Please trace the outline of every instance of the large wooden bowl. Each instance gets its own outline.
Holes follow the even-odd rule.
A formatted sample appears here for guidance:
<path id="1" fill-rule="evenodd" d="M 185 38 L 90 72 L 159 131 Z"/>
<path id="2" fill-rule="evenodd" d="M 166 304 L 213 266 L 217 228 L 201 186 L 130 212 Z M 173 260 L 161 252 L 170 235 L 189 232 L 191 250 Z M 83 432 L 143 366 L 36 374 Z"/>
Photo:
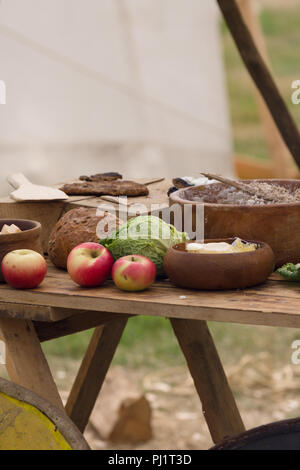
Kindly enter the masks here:
<path id="1" fill-rule="evenodd" d="M 4 224 L 11 225 L 13 224 L 17 226 L 21 229 L 21 232 L 10 234 L 0 234 L 0 266 L 5 255 L 10 252 L 15 250 L 22 249 L 30 249 L 38 252 L 43 255 L 43 252 L 40 238 L 41 232 L 41 224 L 38 222 L 30 220 L 16 219 L 0 219 L 0 232 Z M 4 280 L 0 268 L 0 283 Z"/>
<path id="2" fill-rule="evenodd" d="M 239 237 L 245 239 L 259 240 L 270 245 L 275 255 L 275 261 L 277 267 L 287 262 L 300 262 L 300 203 L 257 205 L 246 205 L 218 204 L 216 195 L 219 189 L 223 186 L 222 183 L 214 183 L 210 185 L 213 195 L 212 202 L 204 202 L 204 235 L 206 239 Z M 207 186 L 197 186 L 199 187 L 184 188 L 175 192 L 170 195 L 170 205 L 176 203 L 182 206 L 182 213 L 184 214 L 185 205 L 192 206 L 193 230 L 195 230 L 195 222 L 196 206 L 203 203 L 195 201 L 195 197 L 200 196 L 207 190 Z M 292 191 L 300 187 L 300 180 L 277 180 L 256 180 L 269 183 L 277 183 L 287 188 Z"/>
<path id="3" fill-rule="evenodd" d="M 173 246 L 167 251 L 164 261 L 164 268 L 167 275 L 172 283 L 179 287 L 195 289 L 212 290 L 239 289 L 257 285 L 263 283 L 274 270 L 274 254 L 269 246 L 266 243 L 250 241 L 258 246 L 256 251 L 236 253 L 193 253 L 185 250 L 185 242 Z M 217 242 L 224 241 L 231 244 L 235 239 L 218 239 L 216 240 L 206 240 L 210 242 Z"/>

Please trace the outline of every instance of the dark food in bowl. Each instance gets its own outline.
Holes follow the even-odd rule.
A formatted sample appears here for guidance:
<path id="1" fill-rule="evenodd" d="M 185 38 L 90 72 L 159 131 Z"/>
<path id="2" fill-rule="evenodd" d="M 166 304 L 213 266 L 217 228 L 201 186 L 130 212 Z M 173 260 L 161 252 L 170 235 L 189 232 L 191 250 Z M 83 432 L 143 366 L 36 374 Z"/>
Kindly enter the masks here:
<path id="1" fill-rule="evenodd" d="M 196 191 L 190 190 L 185 193 L 186 197 L 191 200 L 207 203 L 239 205 L 260 205 L 294 203 L 300 203 L 300 188 L 296 185 L 277 183 L 261 182 L 256 180 L 246 183 L 253 189 L 257 188 L 262 193 L 263 193 L 269 197 L 273 197 L 277 201 L 268 200 L 256 195 L 251 195 L 234 187 L 221 183 L 214 183 L 197 188 L 201 189 L 201 191 Z"/>

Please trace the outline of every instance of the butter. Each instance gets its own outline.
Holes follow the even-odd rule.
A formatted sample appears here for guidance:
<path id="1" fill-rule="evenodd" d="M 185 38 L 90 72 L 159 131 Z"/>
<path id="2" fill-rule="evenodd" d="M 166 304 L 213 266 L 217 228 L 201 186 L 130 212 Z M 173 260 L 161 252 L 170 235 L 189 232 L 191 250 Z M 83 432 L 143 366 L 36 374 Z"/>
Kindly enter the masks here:
<path id="1" fill-rule="evenodd" d="M 186 243 L 186 251 L 194 253 L 205 253 L 209 254 L 226 253 L 238 253 L 243 252 L 254 251 L 256 248 L 255 244 L 244 242 L 238 238 L 231 244 L 224 242 L 198 243 Z"/>
<path id="2" fill-rule="evenodd" d="M 186 244 L 186 250 L 191 252 L 202 253 L 231 253 L 235 250 L 234 249 L 231 245 L 225 242 L 219 242 L 215 243 L 190 243 Z"/>

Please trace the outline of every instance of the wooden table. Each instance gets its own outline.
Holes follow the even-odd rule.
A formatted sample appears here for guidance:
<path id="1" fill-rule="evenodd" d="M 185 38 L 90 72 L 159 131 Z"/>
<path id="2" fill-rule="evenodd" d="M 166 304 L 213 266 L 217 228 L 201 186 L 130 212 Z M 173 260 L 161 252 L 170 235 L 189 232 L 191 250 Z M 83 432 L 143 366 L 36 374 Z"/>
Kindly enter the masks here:
<path id="1" fill-rule="evenodd" d="M 41 342 L 96 327 L 66 405 L 66 411 L 80 429 L 84 430 L 127 322 L 131 316 L 140 315 L 162 316 L 169 319 L 186 360 L 202 404 L 204 414 L 214 442 L 220 441 L 224 436 L 238 433 L 245 430 L 206 321 L 218 321 L 271 326 L 300 327 L 299 303 L 300 299 L 300 285 L 283 281 L 275 274 L 262 286 L 241 291 L 213 292 L 184 290 L 174 287 L 167 280 L 158 282 L 148 291 L 137 293 L 127 293 L 120 291 L 109 282 L 101 288 L 87 289 L 77 287 L 65 272 L 49 266 L 48 276 L 39 288 L 33 290 L 17 291 L 5 285 L 0 285 L 0 326 L 7 350 L 7 370 L 13 381 L 34 391 L 59 407 L 63 406 L 55 383 L 40 345 Z"/>

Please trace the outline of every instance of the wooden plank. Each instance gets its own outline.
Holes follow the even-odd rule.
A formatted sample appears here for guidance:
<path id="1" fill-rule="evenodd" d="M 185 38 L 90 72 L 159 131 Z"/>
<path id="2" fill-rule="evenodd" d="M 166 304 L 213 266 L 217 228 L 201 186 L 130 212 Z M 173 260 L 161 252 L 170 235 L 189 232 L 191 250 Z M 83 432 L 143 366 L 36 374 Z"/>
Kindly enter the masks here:
<path id="1" fill-rule="evenodd" d="M 279 131 L 299 168 L 300 166 L 300 135 L 297 126 L 288 109 L 275 83 L 269 70 L 257 48 L 253 39 L 238 7 L 236 0 L 217 0 L 226 22 L 242 58 L 255 84 L 267 106 L 276 124 Z"/>
<path id="2" fill-rule="evenodd" d="M 27 320 L 7 319 L 2 318 L 0 321 L 0 326 L 6 346 L 7 370 L 12 381 L 36 393 L 40 396 L 59 408 L 64 408 L 49 367 L 43 352 L 32 322 Z"/>
<path id="3" fill-rule="evenodd" d="M 79 370 L 66 405 L 66 411 L 68 415 L 77 426 L 82 433 L 87 424 L 92 411 L 117 347 L 127 322 L 127 317 L 114 320 L 103 326 L 96 328 Z"/>
<path id="4" fill-rule="evenodd" d="M 167 192 L 170 186 L 172 186 L 172 180 L 164 178 L 160 178 L 147 184 L 149 187 L 149 196 L 142 196 L 131 198 L 127 198 L 128 202 L 128 206 L 135 204 L 142 204 L 146 205 L 149 210 L 150 208 L 150 203 L 168 203 L 168 199 Z M 113 202 L 118 205 L 120 198 L 122 202 L 122 198 L 111 196 L 103 196 L 100 198 L 106 201 Z"/>
<path id="5" fill-rule="evenodd" d="M 269 278 L 269 281 L 284 282 L 288 282 L 291 286 L 291 282 L 286 280 L 286 279 L 281 276 L 280 274 L 275 271 L 275 272 L 272 273 Z M 297 283 L 292 283 L 292 285 L 296 285 L 297 287 Z M 298 287 L 300 287 L 300 281 L 298 284 Z"/>
<path id="6" fill-rule="evenodd" d="M 171 319 L 172 326 L 186 360 L 196 388 L 202 403 L 203 413 L 209 428 L 213 441 L 216 443 L 220 441 L 226 436 L 231 436 L 243 432 L 245 429 L 232 393 L 228 383 L 220 360 L 212 338 L 205 322 L 198 321 Z"/>
<path id="7" fill-rule="evenodd" d="M 143 315 L 151 316 L 183 318 L 199 320 L 214 321 L 254 325 L 277 326 L 295 328 L 300 328 L 299 301 L 291 303 L 289 307 L 290 312 L 274 312 L 270 306 L 270 312 L 263 310 L 264 306 L 259 309 L 259 304 L 256 311 L 251 304 L 252 311 L 247 312 L 246 305 L 244 311 L 239 308 L 224 308 L 220 306 L 215 307 L 213 306 L 208 307 L 204 306 L 197 307 L 193 305 L 186 306 L 183 299 L 181 305 L 168 305 L 163 298 L 163 303 L 156 303 L 129 302 L 124 303 L 117 300 L 107 299 L 101 299 L 103 300 L 95 305 L 95 310 L 97 310 L 97 304 L 103 310 L 124 315 L 132 314 L 133 315 L 140 315 L 142 310 Z M 273 302 L 282 302 L 281 297 L 274 297 Z M 80 302 L 81 308 L 83 303 L 86 304 L 86 309 L 90 307 L 90 302 Z M 280 304 L 277 310 L 284 310 Z"/>
<path id="8" fill-rule="evenodd" d="M 21 319 L 28 320 L 35 319 L 41 321 L 50 321 L 51 317 L 51 307 L 47 306 L 31 305 L 26 305 L 21 303 L 17 303 L 1 302 L 0 305 L 0 318 Z"/>
<path id="9" fill-rule="evenodd" d="M 0 317 L 29 319 L 48 322 L 61 320 L 77 314 L 80 310 L 89 311 L 108 312 L 138 315 L 141 311 L 146 315 L 218 321 L 275 326 L 300 327 L 299 301 L 300 297 L 300 283 L 287 282 L 276 273 L 272 274 L 269 280 L 260 286 L 238 291 L 201 291 L 175 288 L 167 280 L 155 283 L 149 290 L 137 293 L 128 293 L 118 290 L 110 280 L 99 288 L 86 289 L 76 286 L 65 271 L 57 269 L 49 265 L 48 274 L 41 286 L 37 289 L 16 291 L 5 284 L 0 284 Z"/>
<path id="10" fill-rule="evenodd" d="M 102 204 L 107 205 L 111 204 L 115 211 L 116 215 L 122 219 L 126 218 L 128 211 L 131 217 L 135 215 L 132 208 L 137 208 L 138 205 L 143 205 L 144 209 L 140 213 L 140 215 L 145 215 L 149 214 L 153 205 L 162 207 L 163 208 L 168 208 L 169 204 L 169 199 L 167 194 L 168 190 L 172 185 L 171 179 L 166 179 L 164 178 L 154 182 L 149 185 L 149 195 L 140 197 L 127 198 L 127 205 L 125 205 L 121 202 L 125 199 L 109 196 L 96 197 L 86 200 L 67 204 L 68 210 L 79 206 L 88 207 L 98 207 Z M 159 215 L 159 210 L 157 210 L 153 215 Z M 133 180 L 140 182 L 140 179 Z M 119 205 L 119 200 L 120 202 L 120 208 Z"/>
<path id="11" fill-rule="evenodd" d="M 147 291 L 136 293 L 128 293 L 118 290 L 110 280 L 99 288 L 87 289 L 76 286 L 71 280 L 66 272 L 50 266 L 47 277 L 38 289 L 17 291 L 4 284 L 0 286 L 0 305 L 5 305 L 5 316 L 9 311 L 8 306 L 10 302 L 14 305 L 21 304 L 27 318 L 40 321 L 57 321 L 75 314 L 80 310 L 105 312 L 138 315 L 142 312 L 147 315 L 217 321 L 276 326 L 299 327 L 300 323 L 299 301 L 300 297 L 300 284 L 274 280 L 270 280 L 261 286 L 237 291 L 201 291 L 175 288 L 168 281 L 158 282 Z M 31 310 L 32 306 L 52 307 L 50 311 L 46 308 L 47 318 L 41 318 L 41 311 L 37 308 Z"/>
<path id="12" fill-rule="evenodd" d="M 92 311 L 94 312 L 90 312 L 86 310 L 82 311 L 78 310 L 62 308 L 52 307 L 44 305 L 37 305 L 17 303 L 1 302 L 0 305 L 0 318 L 11 318 L 27 320 L 33 320 L 38 323 L 46 323 L 46 324 L 56 322 L 57 325 L 61 321 L 61 325 L 63 324 L 62 320 L 66 319 L 66 324 L 69 317 L 80 316 L 86 322 L 94 320 L 88 318 L 89 313 L 95 317 L 95 322 L 98 315 L 98 321 L 107 320 L 110 314 Z M 74 320 L 74 328 L 75 326 L 76 320 Z M 46 332 L 47 327 L 45 324 L 45 330 Z"/>
<path id="13" fill-rule="evenodd" d="M 96 327 L 102 325 L 119 318 L 124 318 L 124 315 L 113 314 L 106 312 L 84 311 L 81 312 L 73 311 L 73 316 L 64 319 L 56 322 L 34 322 L 35 329 L 39 338 L 40 342 L 48 341 L 57 338 L 66 336 Z"/>

